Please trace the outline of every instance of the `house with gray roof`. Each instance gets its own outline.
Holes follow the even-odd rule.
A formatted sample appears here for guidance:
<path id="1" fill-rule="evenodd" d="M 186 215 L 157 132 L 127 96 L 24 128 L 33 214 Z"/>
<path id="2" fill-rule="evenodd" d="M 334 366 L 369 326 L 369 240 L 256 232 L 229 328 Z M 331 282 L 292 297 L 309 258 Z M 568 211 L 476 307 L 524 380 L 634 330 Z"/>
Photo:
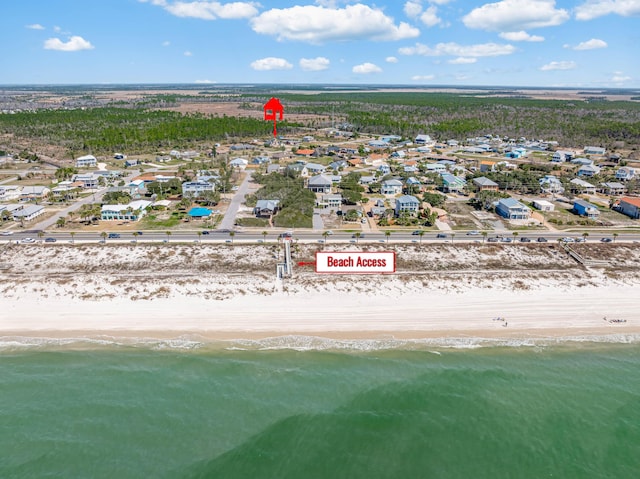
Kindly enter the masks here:
<path id="1" fill-rule="evenodd" d="M 575 178 L 571 180 L 570 179 L 571 189 L 572 192 L 588 194 L 595 194 L 596 190 L 596 186 L 586 181 L 579 178 Z"/>
<path id="2" fill-rule="evenodd" d="M 403 213 L 416 214 L 418 211 L 420 206 L 420 202 L 415 196 L 409 195 L 403 195 L 395 200 L 395 212 L 396 216 L 400 216 Z"/>
<path id="3" fill-rule="evenodd" d="M 398 194 L 402 192 L 403 184 L 400 180 L 394 179 L 390 179 L 382 182 L 381 185 L 381 193 L 385 195 L 393 195 Z"/>
<path id="4" fill-rule="evenodd" d="M 496 209 L 496 213 L 505 218 L 511 220 L 516 220 L 529 219 L 532 212 L 527 206 L 513 198 L 504 198 L 499 200 Z"/>
<path id="5" fill-rule="evenodd" d="M 599 191 L 607 195 L 612 196 L 619 196 L 623 195 L 626 189 L 625 185 L 621 183 L 617 182 L 604 182 L 600 184 Z"/>
<path id="6" fill-rule="evenodd" d="M 12 212 L 12 215 L 15 221 L 19 221 L 21 220 L 26 221 L 30 221 L 34 219 L 44 213 L 44 206 L 40 205 L 28 205 L 23 207 Z"/>
<path id="7" fill-rule="evenodd" d="M 485 177 L 479 177 L 472 180 L 474 185 L 478 191 L 498 191 L 499 185 L 495 182 Z"/>
<path id="8" fill-rule="evenodd" d="M 594 165 L 588 165 L 588 164 L 580 167 L 576 172 L 577 176 L 582 177 L 591 177 L 596 175 L 600 173 L 600 169 L 598 166 Z"/>
<path id="9" fill-rule="evenodd" d="M 279 200 L 275 199 L 271 200 L 258 200 L 254 209 L 254 214 L 259 217 L 270 217 L 274 215 L 277 211 L 279 206 Z"/>
<path id="10" fill-rule="evenodd" d="M 316 193 L 323 193 L 327 194 L 331 192 L 331 188 L 333 183 L 332 179 L 326 175 L 321 174 L 309 178 L 307 184 L 307 188 Z"/>

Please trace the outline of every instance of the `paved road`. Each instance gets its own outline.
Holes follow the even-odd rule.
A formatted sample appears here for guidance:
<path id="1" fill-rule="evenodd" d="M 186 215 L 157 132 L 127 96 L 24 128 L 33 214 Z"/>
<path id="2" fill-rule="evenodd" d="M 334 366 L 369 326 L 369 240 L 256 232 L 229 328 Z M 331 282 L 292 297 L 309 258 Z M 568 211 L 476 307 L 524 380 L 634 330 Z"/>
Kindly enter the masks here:
<path id="1" fill-rule="evenodd" d="M 223 218 L 219 226 L 220 229 L 228 229 L 230 230 L 234 228 L 236 217 L 241 204 L 245 202 L 245 196 L 248 192 L 249 188 L 249 184 L 252 177 L 252 171 L 246 171 L 247 174 L 242 183 L 240 184 L 238 189 L 231 199 L 231 200 Z"/>

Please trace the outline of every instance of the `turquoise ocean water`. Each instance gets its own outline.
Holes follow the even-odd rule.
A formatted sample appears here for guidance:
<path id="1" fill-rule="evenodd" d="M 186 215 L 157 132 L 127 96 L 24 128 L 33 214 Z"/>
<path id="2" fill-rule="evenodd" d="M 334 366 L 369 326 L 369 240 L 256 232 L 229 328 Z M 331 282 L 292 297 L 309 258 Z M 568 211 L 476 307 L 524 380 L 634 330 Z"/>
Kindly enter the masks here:
<path id="1" fill-rule="evenodd" d="M 0 478 L 511 478 L 640 478 L 640 345 L 576 343 L 529 346 L 489 346 L 465 349 L 419 344 L 402 344 L 391 347 L 364 341 L 319 348 L 309 339 L 305 351 L 283 348 L 281 342 L 200 344 L 191 341 L 124 345 L 109 343 L 45 343 L 7 340 L 0 349 Z"/>

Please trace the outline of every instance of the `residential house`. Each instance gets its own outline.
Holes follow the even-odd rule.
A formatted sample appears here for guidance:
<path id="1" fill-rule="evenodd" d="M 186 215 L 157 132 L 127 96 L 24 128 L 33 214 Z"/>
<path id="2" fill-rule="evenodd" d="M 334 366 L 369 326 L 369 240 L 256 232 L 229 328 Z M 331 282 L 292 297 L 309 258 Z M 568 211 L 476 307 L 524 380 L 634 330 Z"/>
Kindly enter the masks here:
<path id="1" fill-rule="evenodd" d="M 405 150 L 396 150 L 398 151 L 395 151 L 390 155 L 392 158 L 396 158 L 401 159 L 405 158 L 407 154 Z"/>
<path id="2" fill-rule="evenodd" d="M 44 206 L 40 205 L 28 205 L 16 210 L 11 213 L 15 221 L 30 221 L 43 214 L 44 212 Z"/>
<path id="3" fill-rule="evenodd" d="M 628 216 L 633 219 L 640 219 L 640 198 L 634 197 L 623 197 L 620 201 L 618 206 L 618 210 L 622 213 Z"/>
<path id="4" fill-rule="evenodd" d="M 416 214 L 418 211 L 420 206 L 420 202 L 415 196 L 409 195 L 403 195 L 395 200 L 395 212 L 396 216 L 400 216 L 403 213 Z"/>
<path id="5" fill-rule="evenodd" d="M 372 148 L 380 149 L 389 147 L 389 143 L 381 140 L 372 140 L 368 142 L 368 146 Z"/>
<path id="6" fill-rule="evenodd" d="M 414 138 L 414 143 L 418 144 L 419 145 L 428 145 L 426 146 L 432 145 L 435 143 L 430 136 L 431 135 L 425 134 L 419 134 Z"/>
<path id="7" fill-rule="evenodd" d="M 478 178 L 474 178 L 473 181 L 474 186 L 476 187 L 478 191 L 499 191 L 499 185 L 495 182 L 485 177 L 480 177 Z"/>
<path id="8" fill-rule="evenodd" d="M 623 195 L 626 189 L 625 185 L 621 183 L 617 182 L 602 182 L 599 187 L 600 192 L 610 196 L 619 196 Z"/>
<path id="9" fill-rule="evenodd" d="M 327 194 L 331 192 L 331 188 L 333 183 L 331 178 L 325 175 L 321 174 L 320 175 L 314 176 L 308 179 L 307 186 L 308 189 L 316 193 L 323 193 Z"/>
<path id="10" fill-rule="evenodd" d="M 479 166 L 481 172 L 485 172 L 494 171 L 496 163 L 498 163 L 495 161 L 487 160 L 484 160 L 480 161 Z"/>
<path id="11" fill-rule="evenodd" d="M 586 201 L 579 199 L 574 200 L 573 209 L 575 213 L 581 216 L 586 217 L 590 219 L 597 219 L 600 213 L 596 206 Z"/>
<path id="12" fill-rule="evenodd" d="M 278 164 L 269 164 L 267 167 L 267 174 L 276 173 L 280 173 L 282 169 L 282 167 Z"/>
<path id="13" fill-rule="evenodd" d="M 49 187 L 41 186 L 24 186 L 20 193 L 20 201 L 36 201 L 41 200 L 45 198 L 49 195 L 50 191 Z"/>
<path id="14" fill-rule="evenodd" d="M 596 175 L 600 173 L 600 171 L 601 171 L 599 167 L 595 165 L 583 165 L 576 172 L 577 176 L 582 177 L 591 177 Z"/>
<path id="15" fill-rule="evenodd" d="M 58 198 L 71 198 L 77 196 L 78 189 L 80 188 L 70 181 L 61 181 L 55 187 L 51 189 L 51 196 Z"/>
<path id="16" fill-rule="evenodd" d="M 293 172 L 297 173 L 302 177 L 307 177 L 309 176 L 309 172 L 307 169 L 305 164 L 299 163 L 294 163 L 287 166 L 287 170 Z"/>
<path id="17" fill-rule="evenodd" d="M 310 175 L 315 175 L 324 173 L 326 169 L 327 168 L 323 165 L 315 163 L 306 163 L 306 167 L 309 174 Z"/>
<path id="18" fill-rule="evenodd" d="M 606 151 L 606 149 L 602 147 L 589 146 L 585 146 L 584 149 L 584 154 L 600 155 L 604 155 Z"/>
<path id="19" fill-rule="evenodd" d="M 146 209 L 153 203 L 151 201 L 141 200 L 135 200 L 126 205 L 103 205 L 101 209 L 101 219 L 108 221 L 138 221 L 146 213 Z"/>
<path id="20" fill-rule="evenodd" d="M 207 192 L 213 192 L 216 190 L 216 186 L 214 182 L 200 181 L 193 181 L 189 182 L 182 183 L 182 195 L 185 197 L 198 197 Z"/>
<path id="21" fill-rule="evenodd" d="M 307 149 L 300 148 L 295 151 L 295 155 L 300 156 L 310 157 L 314 155 L 315 151 L 316 150 L 311 149 Z"/>
<path id="22" fill-rule="evenodd" d="M 317 202 L 317 206 L 324 208 L 340 209 L 342 204 L 343 198 L 342 200 L 342 195 L 338 194 L 323 194 Z"/>
<path id="23" fill-rule="evenodd" d="M 569 181 L 571 185 L 571 190 L 573 193 L 584 194 L 596 194 L 596 186 L 586 181 L 579 178 L 575 178 Z"/>
<path id="24" fill-rule="evenodd" d="M 243 170 L 247 167 L 249 163 L 247 159 L 241 158 L 235 158 L 229 162 L 229 166 Z"/>
<path id="25" fill-rule="evenodd" d="M 617 170 L 615 175 L 616 179 L 624 181 L 628 181 L 634 179 L 636 175 L 636 171 L 635 169 L 631 167 L 625 166 L 626 167 L 622 167 Z"/>
<path id="26" fill-rule="evenodd" d="M 378 171 L 379 171 L 381 175 L 386 175 L 391 173 L 391 169 L 389 165 L 387 164 L 382 164 L 378 167 Z"/>
<path id="27" fill-rule="evenodd" d="M 518 159 L 523 157 L 527 155 L 527 150 L 524 148 L 520 147 L 516 147 L 505 153 L 505 156 L 508 158 Z"/>
<path id="28" fill-rule="evenodd" d="M 127 159 L 124 164 L 125 168 L 126 168 L 139 165 L 140 164 L 142 164 L 141 160 L 135 159 Z"/>
<path id="29" fill-rule="evenodd" d="M 447 170 L 446 165 L 439 163 L 429 163 L 425 164 L 426 172 L 431 173 L 431 172 L 438 173 L 446 172 Z"/>
<path id="30" fill-rule="evenodd" d="M 408 177 L 405 182 L 406 188 L 408 192 L 417 192 L 422 190 L 422 185 L 420 181 L 416 178 L 414 177 Z"/>
<path id="31" fill-rule="evenodd" d="M 95 156 L 91 155 L 86 155 L 80 157 L 76 159 L 75 164 L 76 167 L 96 167 L 97 165 L 97 160 Z"/>
<path id="32" fill-rule="evenodd" d="M 401 181 L 396 179 L 391 179 L 381 182 L 381 193 L 384 195 L 393 195 L 400 194 L 402 191 L 403 185 Z"/>
<path id="33" fill-rule="evenodd" d="M 530 218 L 532 210 L 522 203 L 512 198 L 504 198 L 499 200 L 496 209 L 496 213 L 505 218 L 511 220 L 525 220 Z"/>
<path id="34" fill-rule="evenodd" d="M 541 211 L 544 211 L 549 212 L 554 211 L 555 207 L 556 206 L 552 203 L 548 201 L 541 199 L 537 199 L 533 201 L 533 206 L 537 209 Z"/>
<path id="35" fill-rule="evenodd" d="M 594 161 L 588 158 L 580 157 L 576 158 L 575 158 L 570 161 L 572 164 L 583 165 L 593 165 Z"/>
<path id="36" fill-rule="evenodd" d="M 257 200 L 256 205 L 254 208 L 254 214 L 259 217 L 272 217 L 278 211 L 280 201 L 276 199 L 274 200 Z"/>
<path id="37" fill-rule="evenodd" d="M 377 181 L 375 176 L 361 176 L 359 182 L 362 185 L 368 185 Z"/>
<path id="38" fill-rule="evenodd" d="M 17 200 L 20 198 L 21 194 L 22 186 L 14 185 L 0 185 L 0 201 L 5 202 Z"/>
<path id="39" fill-rule="evenodd" d="M 441 173 L 441 177 L 443 181 L 443 188 L 445 192 L 452 192 L 458 193 L 464 190 L 466 186 L 466 180 L 460 177 L 453 175 L 449 173 Z"/>
<path id="40" fill-rule="evenodd" d="M 267 156 L 260 156 L 258 157 L 254 157 L 251 162 L 253 164 L 259 165 L 271 163 L 271 158 Z"/>
<path id="41" fill-rule="evenodd" d="M 575 153 L 572 151 L 562 150 L 558 150 L 553 153 L 551 161 L 555 163 L 561 163 L 573 160 Z"/>
<path id="42" fill-rule="evenodd" d="M 565 190 L 560 180 L 556 176 L 552 175 L 546 175 L 542 178 L 538 180 L 540 185 L 542 193 L 560 194 L 564 192 Z"/>
<path id="43" fill-rule="evenodd" d="M 330 168 L 336 171 L 344 169 L 344 168 L 348 167 L 348 164 L 346 160 L 338 160 L 331 163 L 330 162 L 329 168 Z"/>
<path id="44" fill-rule="evenodd" d="M 77 174 L 72 176 L 72 182 L 79 182 L 82 184 L 82 188 L 87 189 L 91 189 L 98 188 L 99 184 L 99 176 L 92 173 L 86 174 Z"/>
<path id="45" fill-rule="evenodd" d="M 205 219 L 211 216 L 212 212 L 210 209 L 202 207 L 193 207 L 187 213 L 191 219 Z"/>

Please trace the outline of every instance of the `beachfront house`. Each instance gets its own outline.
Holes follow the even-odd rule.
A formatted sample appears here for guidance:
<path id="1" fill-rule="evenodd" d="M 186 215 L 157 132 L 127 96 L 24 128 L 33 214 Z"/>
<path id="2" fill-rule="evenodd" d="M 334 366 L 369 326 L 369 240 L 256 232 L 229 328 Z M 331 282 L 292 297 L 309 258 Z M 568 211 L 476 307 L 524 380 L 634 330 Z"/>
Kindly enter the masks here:
<path id="1" fill-rule="evenodd" d="M 343 201 L 341 194 L 325 194 L 320 196 L 316 203 L 317 206 L 323 208 L 330 208 L 336 210 L 340 209 Z"/>
<path id="2" fill-rule="evenodd" d="M 256 205 L 254 209 L 254 214 L 258 217 L 272 217 L 277 212 L 279 205 L 279 200 L 275 199 L 271 200 L 257 200 Z"/>
<path id="3" fill-rule="evenodd" d="M 215 192 L 215 183 L 206 181 L 192 181 L 190 182 L 186 182 L 182 184 L 182 193 L 183 197 L 198 197 L 208 192 Z"/>
<path id="4" fill-rule="evenodd" d="M 573 208 L 574 212 L 580 216 L 586 217 L 590 219 L 597 219 L 600 213 L 596 206 L 586 201 L 579 199 L 574 200 Z"/>
<path id="5" fill-rule="evenodd" d="M 620 201 L 618 207 L 618 211 L 633 219 L 640 219 L 640 198 L 634 197 L 623 197 Z"/>
<path id="6" fill-rule="evenodd" d="M 611 196 L 619 196 L 623 195 L 626 189 L 625 185 L 621 183 L 617 182 L 604 182 L 600 184 L 599 191 L 604 194 Z"/>
<path id="7" fill-rule="evenodd" d="M 571 188 L 571 192 L 581 194 L 596 194 L 596 186 L 586 181 L 579 178 L 575 178 L 569 181 Z"/>
<path id="8" fill-rule="evenodd" d="M 395 212 L 396 216 L 400 216 L 403 213 L 416 214 L 420 206 L 420 202 L 415 196 L 409 195 L 403 195 L 395 200 Z"/>
<path id="9" fill-rule="evenodd" d="M 582 166 L 577 170 L 576 174 L 580 177 L 591 177 L 596 175 L 600 173 L 600 169 L 599 167 L 595 165 L 591 165 L 587 164 Z"/>
<path id="10" fill-rule="evenodd" d="M 518 220 L 529 219 L 532 210 L 522 203 L 512 198 L 503 198 L 498 201 L 496 208 L 496 213 L 505 218 L 511 220 Z"/>
<path id="11" fill-rule="evenodd" d="M 108 221 L 137 221 L 144 216 L 148 207 L 153 203 L 151 201 L 141 200 L 137 200 L 125 205 L 120 204 L 114 205 L 103 205 L 101 209 L 101 220 Z"/>
<path id="12" fill-rule="evenodd" d="M 475 188 L 479 191 L 498 191 L 499 185 L 495 182 L 485 177 L 479 177 L 472 180 Z"/>
<path id="13" fill-rule="evenodd" d="M 15 221 L 30 221 L 41 215 L 45 212 L 44 206 L 40 205 L 27 205 L 12 212 L 12 215 Z"/>

